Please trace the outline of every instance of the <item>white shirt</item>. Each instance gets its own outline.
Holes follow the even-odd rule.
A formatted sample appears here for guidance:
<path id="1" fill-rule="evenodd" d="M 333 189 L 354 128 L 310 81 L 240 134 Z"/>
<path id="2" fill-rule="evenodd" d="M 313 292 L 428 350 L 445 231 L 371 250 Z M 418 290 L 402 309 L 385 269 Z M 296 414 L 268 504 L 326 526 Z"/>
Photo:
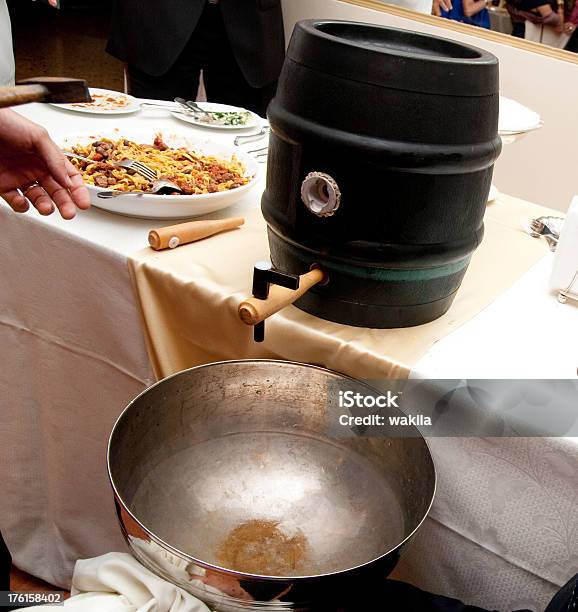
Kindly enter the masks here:
<path id="1" fill-rule="evenodd" d="M 0 0 L 0 86 L 8 86 L 14 84 L 15 70 L 10 19 L 6 0 Z"/>

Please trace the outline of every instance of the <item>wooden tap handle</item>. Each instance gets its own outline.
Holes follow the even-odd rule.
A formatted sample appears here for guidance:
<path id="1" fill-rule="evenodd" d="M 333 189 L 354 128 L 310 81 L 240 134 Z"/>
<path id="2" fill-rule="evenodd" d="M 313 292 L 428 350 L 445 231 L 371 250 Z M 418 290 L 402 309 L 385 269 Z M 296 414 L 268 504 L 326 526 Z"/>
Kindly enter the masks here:
<path id="1" fill-rule="evenodd" d="M 1 108 L 25 104 L 31 102 L 41 102 L 49 94 L 49 90 L 44 85 L 35 85 L 24 85 L 9 87 L 0 87 L 0 108 Z"/>
<path id="2" fill-rule="evenodd" d="M 188 222 L 156 229 L 150 231 L 148 238 L 150 246 L 155 250 L 162 250 L 168 248 L 174 248 L 180 245 L 190 243 L 208 237 L 226 230 L 234 229 L 244 224 L 244 218 L 240 217 L 236 218 L 229 218 L 218 220 L 205 220 Z"/>
<path id="3" fill-rule="evenodd" d="M 325 279 L 325 273 L 320 269 L 316 268 L 300 276 L 299 288 L 295 290 L 289 289 L 276 285 L 271 285 L 267 299 L 263 300 L 257 298 L 251 297 L 243 301 L 239 306 L 238 313 L 242 321 L 248 325 L 256 325 L 285 307 L 293 303 L 312 287 Z"/>

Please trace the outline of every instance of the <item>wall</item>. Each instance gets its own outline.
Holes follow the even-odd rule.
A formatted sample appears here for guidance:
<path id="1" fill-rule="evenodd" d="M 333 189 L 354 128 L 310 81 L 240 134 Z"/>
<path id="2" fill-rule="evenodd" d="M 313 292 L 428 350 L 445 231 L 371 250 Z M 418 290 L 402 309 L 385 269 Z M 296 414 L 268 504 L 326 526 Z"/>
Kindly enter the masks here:
<path id="1" fill-rule="evenodd" d="M 500 60 L 501 93 L 522 103 L 540 114 L 545 124 L 543 128 L 504 148 L 495 168 L 494 181 L 500 191 L 563 211 L 567 209 L 572 196 L 578 192 L 578 140 L 575 126 L 578 121 L 578 64 L 571 54 L 538 47 L 523 41 L 510 43 L 509 37 L 492 33 L 486 38 L 479 36 L 486 34 L 477 28 L 452 23 L 450 27 L 443 27 L 446 22 L 433 17 L 413 14 L 398 7 L 367 8 L 374 2 L 359 0 L 283 0 L 283 9 L 288 41 L 296 20 L 311 18 L 334 18 L 368 22 L 425 32 L 479 46 L 495 54 Z M 442 21 L 442 28 L 435 23 Z"/>
<path id="2" fill-rule="evenodd" d="M 49 76 L 58 75 L 85 79 L 89 86 L 123 90 L 124 84 L 124 65 L 104 51 L 108 36 L 110 16 L 110 0 L 100 0 L 96 2 L 90 0 L 67 0 L 63 3 L 63 8 L 59 10 L 28 0 L 9 0 L 9 7 L 11 16 L 17 79 L 39 76 Z"/>

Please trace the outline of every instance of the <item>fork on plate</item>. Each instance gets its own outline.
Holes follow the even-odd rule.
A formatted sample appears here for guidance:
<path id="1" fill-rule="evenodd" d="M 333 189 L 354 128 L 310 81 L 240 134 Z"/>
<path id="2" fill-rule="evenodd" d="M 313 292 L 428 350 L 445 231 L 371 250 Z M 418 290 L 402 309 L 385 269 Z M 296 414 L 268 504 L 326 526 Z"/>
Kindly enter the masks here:
<path id="1" fill-rule="evenodd" d="M 134 160 L 123 160 L 119 161 L 106 161 L 106 163 L 129 170 L 133 170 L 145 178 L 152 183 L 151 189 L 146 192 L 131 192 L 116 190 L 103 191 L 98 193 L 97 197 L 105 199 L 131 194 L 133 195 L 156 194 L 162 191 L 166 191 L 182 193 L 182 189 L 175 183 L 164 179 L 157 179 L 156 172 L 141 162 Z M 92 163 L 98 163 L 93 160 L 67 151 L 63 151 L 66 156 L 75 158 Z"/>
<path id="2" fill-rule="evenodd" d="M 141 162 L 134 160 L 126 160 L 116 161 L 106 160 L 106 163 L 117 167 L 121 167 L 128 170 L 133 170 L 151 182 L 155 181 L 157 178 L 156 172 Z M 94 160 L 68 151 L 62 151 L 67 157 L 76 158 L 91 163 L 99 163 Z"/>

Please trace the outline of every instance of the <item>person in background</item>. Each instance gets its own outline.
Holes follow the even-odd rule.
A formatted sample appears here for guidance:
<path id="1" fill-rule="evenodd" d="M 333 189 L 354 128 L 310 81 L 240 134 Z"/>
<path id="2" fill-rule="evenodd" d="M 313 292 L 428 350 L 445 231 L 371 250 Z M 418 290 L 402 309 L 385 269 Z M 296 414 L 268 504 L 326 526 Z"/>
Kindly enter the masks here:
<path id="1" fill-rule="evenodd" d="M 467 24 L 490 29 L 490 19 L 487 7 L 491 5 L 490 0 L 454 0 L 453 5 L 449 11 L 440 6 L 440 16 L 444 18 L 453 20 Z"/>
<path id="2" fill-rule="evenodd" d="M 423 14 L 433 14 L 439 16 L 439 9 L 435 8 L 440 5 L 440 0 L 429 0 L 378 0 L 385 4 L 391 4 L 397 6 Z M 450 0 L 442 0 L 445 10 L 451 10 L 451 4 Z"/>
<path id="3" fill-rule="evenodd" d="M 128 65 L 129 92 L 138 97 L 171 100 L 177 97 L 194 100 L 197 93 L 201 69 L 208 100 L 243 107 L 264 116 L 268 103 L 274 95 L 285 52 L 283 23 L 280 0 L 162 0 L 116 0 L 113 4 L 112 25 L 107 51 Z"/>
<path id="4" fill-rule="evenodd" d="M 451 0 L 433 0 L 431 14 L 440 17 L 442 10 L 447 11 L 451 11 L 453 7 Z"/>
<path id="5" fill-rule="evenodd" d="M 562 20 L 558 11 L 549 3 L 542 0 L 506 0 L 506 7 L 511 17 L 513 26 L 513 35 L 521 38 L 525 38 L 525 23 L 528 22 L 540 25 L 545 25 L 555 27 L 561 26 Z"/>
<path id="6" fill-rule="evenodd" d="M 573 52 L 578 54 L 578 29 L 577 31 L 578 23 L 578 0 L 576 0 L 574 5 L 569 12 L 568 17 L 564 26 L 564 31 L 571 36 L 565 48 L 565 50 Z"/>
<path id="7" fill-rule="evenodd" d="M 512 0 L 506 0 L 505 6 L 510 16 L 511 21 L 512 25 L 512 36 L 520 38 L 525 38 L 525 25 L 528 18 L 525 14 L 517 9 L 514 5 Z"/>

